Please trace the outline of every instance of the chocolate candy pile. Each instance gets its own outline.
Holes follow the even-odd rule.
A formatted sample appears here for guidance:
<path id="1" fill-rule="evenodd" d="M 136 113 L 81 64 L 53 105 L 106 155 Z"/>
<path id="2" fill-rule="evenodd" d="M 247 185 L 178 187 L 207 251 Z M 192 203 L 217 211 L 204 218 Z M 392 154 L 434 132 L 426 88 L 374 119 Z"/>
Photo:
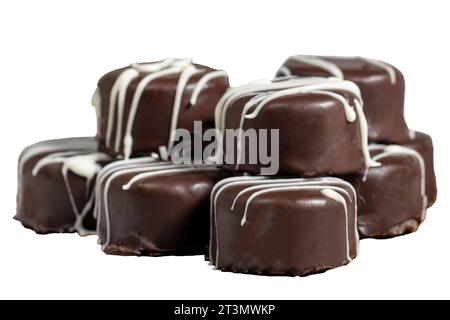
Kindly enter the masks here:
<path id="1" fill-rule="evenodd" d="M 190 59 L 167 59 L 159 62 L 134 64 L 108 73 L 101 78 L 92 100 L 98 119 L 97 137 L 71 138 L 39 142 L 24 149 L 19 159 L 17 209 L 16 219 L 37 233 L 76 232 L 81 235 L 97 234 L 103 251 L 108 254 L 148 256 L 205 254 L 210 263 L 220 270 L 252 274 L 304 276 L 348 264 L 358 255 L 359 238 L 388 238 L 416 231 L 425 218 L 427 209 L 435 202 L 437 193 L 433 164 L 433 145 L 429 135 L 408 129 L 404 117 L 404 77 L 398 69 L 384 62 L 360 57 L 343 58 L 296 55 L 288 58 L 272 80 L 261 80 L 230 88 L 227 72 L 192 63 Z"/>

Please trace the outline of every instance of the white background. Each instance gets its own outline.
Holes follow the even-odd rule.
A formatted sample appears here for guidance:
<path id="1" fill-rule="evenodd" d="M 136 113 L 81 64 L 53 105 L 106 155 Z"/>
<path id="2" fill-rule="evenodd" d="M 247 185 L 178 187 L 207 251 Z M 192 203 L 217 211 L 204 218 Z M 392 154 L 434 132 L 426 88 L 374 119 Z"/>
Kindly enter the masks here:
<path id="1" fill-rule="evenodd" d="M 0 298 L 220 298 L 246 299 L 357 298 L 450 298 L 450 235 L 448 146 L 450 65 L 448 1 L 328 1 L 272 1 L 270 5 L 263 2 L 231 1 L 135 1 L 26 1 L 17 0 L 0 3 L 0 128 L 1 132 L 0 237 Z M 102 253 L 94 237 L 80 238 L 75 235 L 58 235 L 38 236 L 11 219 L 15 213 L 16 165 L 18 154 L 25 145 L 44 139 L 95 134 L 95 116 L 90 101 L 97 79 L 108 70 L 138 61 L 150 61 L 168 57 L 193 57 L 196 62 L 227 70 L 234 85 L 260 78 L 271 78 L 286 56 L 297 54 L 358 55 L 382 59 L 395 65 L 403 71 L 407 82 L 406 116 L 410 127 L 427 132 L 434 138 L 439 191 L 438 203 L 429 211 L 428 218 L 417 233 L 387 241 L 362 240 L 359 257 L 348 266 L 305 278 L 259 277 L 213 271 L 201 256 L 189 257 L 143 258 L 107 256 Z"/>

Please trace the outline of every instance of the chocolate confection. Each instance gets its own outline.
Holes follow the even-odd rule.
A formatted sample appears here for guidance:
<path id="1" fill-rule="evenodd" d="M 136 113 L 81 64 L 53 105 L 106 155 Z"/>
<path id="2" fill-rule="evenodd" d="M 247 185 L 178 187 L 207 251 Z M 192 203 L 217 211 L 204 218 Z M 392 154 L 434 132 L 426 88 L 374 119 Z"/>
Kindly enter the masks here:
<path id="1" fill-rule="evenodd" d="M 329 178 L 302 179 L 298 178 L 274 179 L 263 177 L 232 177 L 219 182 L 214 188 L 211 195 L 211 226 L 210 261 L 218 270 L 254 274 L 304 276 L 344 265 L 356 257 L 358 249 L 358 235 L 356 225 L 356 194 L 353 186 L 341 179 Z"/>
<path id="2" fill-rule="evenodd" d="M 330 76 L 351 81 L 357 84 L 360 89 L 364 103 L 364 112 L 367 119 L 369 131 L 369 140 L 373 142 L 392 143 L 404 143 L 408 141 L 408 129 L 404 117 L 404 101 L 405 83 L 404 78 L 401 72 L 393 66 L 378 60 L 369 59 L 360 57 L 325 57 L 296 55 L 287 59 L 277 73 L 277 76 L 295 75 L 298 76 Z"/>
<path id="3" fill-rule="evenodd" d="M 427 196 L 427 207 L 431 207 L 435 203 L 437 196 L 437 192 L 436 179 L 434 170 L 434 166 L 433 145 L 432 138 L 428 135 L 424 133 L 416 131 L 410 130 L 410 141 L 403 145 L 417 151 L 422 157 L 424 161 L 425 165 L 426 194 Z"/>
<path id="4" fill-rule="evenodd" d="M 213 126 L 214 108 L 220 98 L 229 86 L 226 72 L 213 69 L 205 66 L 194 64 L 189 59 L 167 59 L 159 62 L 139 64 L 133 64 L 128 67 L 113 71 L 102 77 L 99 81 L 97 90 L 93 98 L 93 104 L 98 110 L 98 134 L 100 150 L 111 154 L 123 156 L 127 159 L 134 155 L 147 155 L 152 152 L 161 153 L 162 158 L 167 158 L 173 145 L 175 128 L 182 128 L 193 131 L 194 120 L 202 121 L 206 127 L 209 123 Z"/>
<path id="5" fill-rule="evenodd" d="M 260 81 L 230 89 L 222 98 L 216 108 L 216 126 L 224 135 L 222 146 L 219 146 L 218 160 L 224 157 L 226 164 L 233 163 L 232 169 L 257 173 L 265 166 L 259 161 L 253 163 L 248 159 L 250 143 L 246 143 L 243 135 L 237 135 L 236 149 L 230 151 L 227 147 L 229 136 L 226 131 L 256 129 L 279 130 L 279 173 L 288 173 L 309 177 L 351 173 L 372 166 L 368 149 L 366 121 L 361 106 L 362 102 L 358 88 L 353 82 L 331 78 L 297 78 L 272 81 Z M 278 149 L 273 152 L 278 155 Z"/>
<path id="6" fill-rule="evenodd" d="M 370 145 L 371 152 L 373 159 L 382 165 L 371 168 L 363 175 L 354 176 L 351 180 L 358 192 L 358 228 L 361 238 L 387 238 L 397 236 L 416 231 L 425 218 L 427 201 L 425 191 L 425 166 L 422 156 L 413 149 L 397 145 Z"/>
<path id="7" fill-rule="evenodd" d="M 140 158 L 116 162 L 106 167 L 97 178 L 97 190 L 96 213 L 98 225 L 99 241 L 104 252 L 108 254 L 148 256 L 202 254 L 206 252 L 209 239 L 209 198 L 211 190 L 216 182 L 230 176 L 215 166 L 196 166 L 176 165 L 150 158 Z"/>
<path id="8" fill-rule="evenodd" d="M 27 147 L 21 154 L 19 159 L 18 176 L 17 211 L 15 219 L 21 222 L 24 226 L 33 230 L 38 233 L 69 232 L 76 232 L 83 236 L 94 233 L 96 225 L 92 215 L 94 200 L 94 178 L 103 165 L 112 161 L 108 155 L 97 152 L 97 143 L 95 138 L 67 138 L 40 142 Z"/>

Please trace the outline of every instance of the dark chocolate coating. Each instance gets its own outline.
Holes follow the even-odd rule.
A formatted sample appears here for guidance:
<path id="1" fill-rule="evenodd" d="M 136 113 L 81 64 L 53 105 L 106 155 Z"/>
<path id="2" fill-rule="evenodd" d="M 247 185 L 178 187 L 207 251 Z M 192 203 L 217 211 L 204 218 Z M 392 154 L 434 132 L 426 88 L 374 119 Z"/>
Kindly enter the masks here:
<path id="1" fill-rule="evenodd" d="M 37 175 L 33 176 L 32 171 L 38 161 L 46 156 L 57 152 L 76 151 L 83 153 L 92 153 L 97 151 L 97 141 L 93 138 L 71 138 L 67 139 L 45 141 L 28 147 L 22 153 L 18 161 L 23 161 L 23 157 L 28 154 L 33 154 L 24 161 L 22 170 L 19 166 L 19 173 L 17 199 L 17 212 L 14 218 L 19 221 L 26 227 L 31 229 L 40 234 L 60 232 L 75 232 L 74 225 L 76 218 L 63 177 L 61 163 L 50 164 L 42 168 Z M 88 202 L 94 186 L 92 181 L 88 184 L 86 178 L 77 175 L 69 170 L 67 177 L 77 208 L 81 212 Z M 90 209 L 83 220 L 82 224 L 84 228 L 90 231 L 95 231 L 96 225 L 92 215 L 92 209 Z M 104 166 L 105 162 L 99 164 Z"/>
<path id="2" fill-rule="evenodd" d="M 279 191 L 264 194 L 253 199 L 247 215 L 247 219 L 243 227 L 241 223 L 246 203 L 253 192 L 245 192 L 238 200 L 232 210 L 231 207 L 238 193 L 248 187 L 258 186 L 260 182 L 254 181 L 236 185 L 231 185 L 220 192 L 213 208 L 210 256 L 211 262 L 218 270 L 263 275 L 303 276 L 324 271 L 347 264 L 346 221 L 343 205 L 321 194 L 321 190 L 328 187 L 319 185 L 319 189 Z M 349 253 L 352 259 L 356 257 L 358 249 L 358 238 L 356 228 L 355 196 L 353 188 L 348 184 L 344 188 L 348 193 L 337 191 L 347 202 L 348 213 Z"/>
<path id="3" fill-rule="evenodd" d="M 436 179 L 434 169 L 434 164 L 433 145 L 432 138 L 427 134 L 420 132 L 416 131 L 414 139 L 410 140 L 410 142 L 403 144 L 407 147 L 409 147 L 417 151 L 422 156 L 425 163 L 426 179 L 426 187 L 427 203 L 427 207 L 431 207 L 435 203 L 437 196 L 437 190 Z"/>
<path id="4" fill-rule="evenodd" d="M 336 57 L 320 57 L 338 66 L 344 74 L 344 78 L 357 84 L 360 88 L 364 104 L 364 111 L 367 119 L 369 132 L 369 139 L 371 142 L 390 143 L 406 143 L 409 139 L 408 132 L 408 128 L 404 118 L 404 102 L 405 82 L 402 73 L 394 67 L 396 78 L 396 84 L 391 84 L 389 74 L 383 69 L 357 57 L 352 58 Z M 283 65 L 291 71 L 292 75 L 301 76 L 323 76 L 327 77 L 331 76 L 328 72 L 318 67 L 303 63 L 292 58 L 288 58 Z M 280 71 L 276 76 L 281 76 Z"/>
<path id="5" fill-rule="evenodd" d="M 108 231 L 105 207 L 100 211 L 99 238 L 105 253 L 119 255 L 153 256 L 205 254 L 209 240 L 209 220 L 210 192 L 215 183 L 230 175 L 220 170 L 207 171 L 177 172 L 167 173 L 142 180 L 128 190 L 121 189 L 136 173 L 126 173 L 117 175 L 111 182 L 107 199 L 109 205 L 110 241 L 105 245 Z M 140 173 L 153 171 L 142 165 Z M 103 193 L 105 189 L 104 184 L 100 187 Z M 104 202 L 105 198 L 101 196 L 99 200 Z"/>
<path id="6" fill-rule="evenodd" d="M 346 174 L 364 169 L 364 162 L 359 124 L 359 119 L 352 122 L 346 121 L 344 109 L 341 102 L 332 97 L 318 94 L 298 94 L 274 99 L 264 107 L 256 118 L 245 120 L 243 129 L 279 129 L 279 173 L 288 173 L 306 177 L 311 177 L 327 175 Z M 253 96 L 248 96 L 234 101 L 226 113 L 225 129 L 238 129 L 243 107 Z M 261 167 L 267 167 L 259 163 L 251 165 L 247 158 L 244 164 L 239 165 L 238 170 L 254 173 L 259 173 Z M 340 93 L 351 101 L 355 100 L 354 96 L 348 93 Z M 249 155 L 249 145 L 248 140 L 245 144 L 245 155 Z M 225 154 L 226 152 L 226 134 L 224 138 Z M 235 148 L 235 159 L 237 153 Z"/>
<path id="7" fill-rule="evenodd" d="M 381 166 L 371 168 L 367 173 L 366 179 L 363 178 L 364 174 L 354 175 L 350 180 L 354 185 L 358 194 L 358 227 L 361 238 L 388 238 L 398 236 L 416 231 L 424 219 L 425 213 L 424 200 L 421 193 L 421 173 L 419 160 L 414 156 L 407 154 L 393 154 L 376 161 L 381 162 Z M 374 156 L 382 152 L 382 148 L 373 150 L 370 152 Z"/>
<path id="8" fill-rule="evenodd" d="M 132 155 L 147 154 L 151 152 L 158 152 L 159 146 L 166 146 L 168 142 L 174 98 L 180 74 L 176 74 L 163 77 L 153 81 L 146 87 L 141 97 L 133 128 L 132 134 L 134 139 L 132 151 Z M 204 71 L 191 77 L 184 91 L 181 104 L 177 127 L 193 131 L 194 121 L 202 121 L 204 126 L 213 126 L 215 106 L 221 97 L 229 87 L 228 78 L 224 77 L 215 78 L 208 82 L 199 96 L 195 106 L 190 105 L 190 99 L 193 91 L 200 78 L 208 72 L 216 70 L 199 64 L 194 66 Z M 114 142 L 108 148 L 105 143 L 109 112 L 110 94 L 116 78 L 127 68 L 122 68 L 105 74 L 98 82 L 101 98 L 101 116 L 98 123 L 98 129 L 99 149 L 110 154 L 122 154 L 123 148 L 123 138 L 124 130 L 122 133 L 120 148 L 118 153 L 114 151 Z M 132 100 L 138 84 L 147 74 L 141 72 L 138 77 L 131 82 L 127 90 L 122 125 L 123 130 L 126 128 Z M 112 130 L 112 142 L 116 139 L 117 117 Z"/>

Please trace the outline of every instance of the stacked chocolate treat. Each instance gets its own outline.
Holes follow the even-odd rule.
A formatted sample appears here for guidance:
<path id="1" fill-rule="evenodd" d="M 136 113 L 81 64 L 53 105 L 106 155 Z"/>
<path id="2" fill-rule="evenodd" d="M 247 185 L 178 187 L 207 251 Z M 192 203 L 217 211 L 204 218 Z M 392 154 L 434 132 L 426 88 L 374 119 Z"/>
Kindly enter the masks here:
<path id="1" fill-rule="evenodd" d="M 205 254 L 210 263 L 220 270 L 254 274 L 302 276 L 345 265 L 358 255 L 359 238 L 388 238 L 416 231 L 425 218 L 426 211 L 436 200 L 436 184 L 433 165 L 433 145 L 429 135 L 408 129 L 403 115 L 405 83 L 400 71 L 385 62 L 363 58 L 336 58 L 308 56 L 292 56 L 285 61 L 273 80 L 261 80 L 230 89 L 226 72 L 195 64 L 186 59 L 167 59 L 159 62 L 136 64 L 110 72 L 100 79 L 92 102 L 97 111 L 98 131 L 96 138 L 73 138 L 41 142 L 26 148 L 19 158 L 19 175 L 16 219 L 38 233 L 77 232 L 81 235 L 97 234 L 103 251 L 108 254 L 149 256 Z M 214 127 L 218 132 L 213 157 L 182 165 L 173 159 L 179 128 L 195 136 L 195 121 L 201 121 L 203 130 Z M 246 141 L 246 131 L 276 130 L 276 140 L 258 138 L 257 145 L 265 144 L 276 154 L 277 170 L 275 175 L 264 175 L 267 159 L 254 157 L 255 145 Z M 229 130 L 239 133 L 231 138 L 223 133 Z"/>

